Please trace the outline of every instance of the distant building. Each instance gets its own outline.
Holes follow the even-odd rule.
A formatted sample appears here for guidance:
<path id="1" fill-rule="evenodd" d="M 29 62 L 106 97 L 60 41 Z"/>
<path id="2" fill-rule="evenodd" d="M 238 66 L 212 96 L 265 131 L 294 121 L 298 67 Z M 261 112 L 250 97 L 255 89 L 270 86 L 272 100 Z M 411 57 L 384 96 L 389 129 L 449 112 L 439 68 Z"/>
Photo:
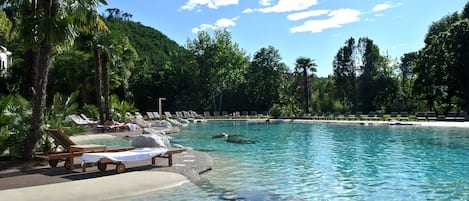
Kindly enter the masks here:
<path id="1" fill-rule="evenodd" d="M 8 51 L 5 47 L 1 46 L 0 47 L 0 77 L 5 77 L 7 76 L 8 68 L 12 63 L 12 53 Z"/>

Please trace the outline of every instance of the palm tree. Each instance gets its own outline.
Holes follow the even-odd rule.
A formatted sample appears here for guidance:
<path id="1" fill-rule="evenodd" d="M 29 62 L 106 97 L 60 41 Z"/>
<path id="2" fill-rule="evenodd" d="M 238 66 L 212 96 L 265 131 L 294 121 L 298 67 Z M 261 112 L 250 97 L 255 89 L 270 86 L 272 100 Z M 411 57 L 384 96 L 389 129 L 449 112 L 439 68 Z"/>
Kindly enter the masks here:
<path id="1" fill-rule="evenodd" d="M 36 56 L 36 60 L 33 64 L 34 74 L 32 101 L 32 111 L 30 132 L 26 140 L 23 155 L 24 159 L 31 160 L 34 148 L 42 133 L 41 130 L 46 103 L 48 75 L 54 51 L 59 51 L 66 47 L 71 45 L 78 34 L 79 29 L 92 21 L 92 19 L 88 18 L 90 13 L 97 13 L 98 3 L 106 4 L 105 0 L 80 0 L 76 1 L 44 0 L 25 1 L 19 0 L 1 0 L 0 5 L 10 5 L 14 7 L 20 8 L 17 16 L 20 20 L 19 29 L 19 34 L 22 39 L 26 47 L 31 47 L 34 51 Z"/>
<path id="2" fill-rule="evenodd" d="M 309 103 L 308 84 L 308 70 L 312 72 L 312 76 L 314 77 L 314 72 L 316 72 L 316 68 L 317 66 L 313 59 L 308 58 L 304 57 L 300 57 L 296 59 L 296 64 L 295 68 L 297 72 L 302 71 L 303 77 L 303 93 L 305 100 L 305 112 L 308 113 L 309 113 Z"/>

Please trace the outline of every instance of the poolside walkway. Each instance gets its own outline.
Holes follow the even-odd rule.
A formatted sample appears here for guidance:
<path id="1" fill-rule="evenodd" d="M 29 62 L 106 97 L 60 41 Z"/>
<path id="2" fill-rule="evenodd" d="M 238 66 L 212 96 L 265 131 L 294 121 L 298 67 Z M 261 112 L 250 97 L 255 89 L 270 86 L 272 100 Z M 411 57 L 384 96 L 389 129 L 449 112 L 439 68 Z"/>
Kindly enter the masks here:
<path id="1" fill-rule="evenodd" d="M 34 201 L 38 200 L 57 201 L 67 200 L 71 201 L 88 200 L 111 200 L 134 196 L 174 187 L 178 186 L 188 181 L 184 176 L 174 173 L 154 171 L 136 171 L 132 172 L 126 173 L 111 176 L 57 183 L 52 184 L 27 187 L 0 191 L 0 195 L 3 200 L 9 200 Z"/>
<path id="2" fill-rule="evenodd" d="M 95 167 L 87 168 L 87 172 L 81 172 L 80 164 L 75 164 L 75 169 L 70 171 L 63 168 L 63 162 L 59 164 L 57 168 L 52 168 L 44 162 L 32 164 L 28 167 L 22 166 L 18 166 L 5 169 L 0 164 L 0 168 L 4 169 L 0 171 L 0 198 L 8 200 L 110 200 L 127 196 L 137 195 L 174 187 L 190 181 L 195 181 L 199 179 L 200 174 L 211 169 L 213 165 L 213 161 L 207 154 L 193 150 L 189 150 L 182 153 L 173 155 L 173 166 L 169 167 L 167 159 L 157 158 L 155 166 L 152 166 L 150 161 L 126 162 L 126 172 L 118 174 L 111 168 L 115 167 L 111 164 L 106 172 L 102 173 Z M 82 160 L 77 158 L 77 163 Z"/>

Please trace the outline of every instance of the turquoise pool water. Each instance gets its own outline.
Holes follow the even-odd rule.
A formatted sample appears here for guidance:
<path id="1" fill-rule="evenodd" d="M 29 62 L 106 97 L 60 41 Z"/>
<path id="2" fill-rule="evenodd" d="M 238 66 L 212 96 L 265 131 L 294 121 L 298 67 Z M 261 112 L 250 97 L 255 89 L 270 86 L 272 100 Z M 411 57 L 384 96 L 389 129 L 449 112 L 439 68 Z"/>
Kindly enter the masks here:
<path id="1" fill-rule="evenodd" d="M 202 124 L 193 124 L 181 133 L 174 136 L 173 142 L 204 151 L 216 160 L 214 169 L 202 175 L 203 180 L 195 184 L 187 184 L 171 190 L 141 197 L 135 200 L 221 200 L 243 195 L 250 200 L 436 200 L 469 199 L 469 129 L 443 128 L 427 128 L 404 126 L 374 126 L 321 124 L 261 123 L 235 122 L 210 122 Z M 220 133 L 227 133 L 233 135 L 240 135 L 246 140 L 254 141 L 256 144 L 233 144 L 219 138 L 211 138 Z"/>

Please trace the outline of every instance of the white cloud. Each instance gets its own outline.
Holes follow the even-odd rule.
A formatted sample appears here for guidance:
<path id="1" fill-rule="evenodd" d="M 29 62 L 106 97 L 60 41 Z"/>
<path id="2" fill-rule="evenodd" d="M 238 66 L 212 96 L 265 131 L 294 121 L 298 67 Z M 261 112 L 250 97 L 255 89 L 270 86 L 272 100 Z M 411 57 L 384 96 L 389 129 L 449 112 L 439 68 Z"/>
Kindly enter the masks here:
<path id="1" fill-rule="evenodd" d="M 241 12 L 244 13 L 252 13 L 255 11 L 253 9 L 249 8 L 248 8 L 243 11 Z"/>
<path id="2" fill-rule="evenodd" d="M 205 4 L 208 8 L 215 9 L 216 9 L 223 6 L 236 5 L 238 4 L 239 0 L 189 0 L 179 9 L 182 10 L 193 10 L 199 7 L 200 6 L 204 6 Z"/>
<path id="3" fill-rule="evenodd" d="M 386 3 L 379 4 L 374 6 L 372 10 L 374 12 L 376 12 L 384 10 L 391 8 L 391 2 L 384 2 Z"/>
<path id="4" fill-rule="evenodd" d="M 299 11 L 304 10 L 310 8 L 310 7 L 318 4 L 316 0 L 279 0 L 277 4 L 273 6 L 269 7 L 254 9 L 247 9 L 242 13 L 247 13 L 251 12 L 256 11 L 264 13 L 277 12 L 275 13 L 286 12 Z M 260 4 L 269 2 L 269 6 L 270 5 L 270 1 L 260 0 Z"/>
<path id="5" fill-rule="evenodd" d="M 329 12 L 329 10 L 311 10 L 313 11 L 308 11 L 304 12 L 296 13 L 288 15 L 287 18 L 292 21 L 296 21 L 310 17 L 318 16 L 326 14 L 330 13 Z"/>
<path id="6" fill-rule="evenodd" d="M 307 21 L 302 25 L 290 29 L 291 33 L 302 32 L 310 32 L 317 33 L 330 28 L 338 28 L 345 24 L 347 24 L 355 22 L 360 21 L 359 14 L 360 16 L 360 11 L 346 8 L 348 9 L 342 9 L 331 11 L 328 15 L 330 18 L 323 20 L 311 20 Z"/>
<path id="7" fill-rule="evenodd" d="M 373 16 L 378 17 L 382 17 L 386 15 L 382 14 L 376 14 Z"/>
<path id="8" fill-rule="evenodd" d="M 270 6 L 271 4 L 271 0 L 259 0 L 259 4 L 263 6 Z"/>
<path id="9" fill-rule="evenodd" d="M 385 10 L 392 8 L 398 7 L 402 5 L 402 3 L 393 4 L 391 1 L 388 1 L 384 2 L 385 3 L 375 5 L 372 10 L 373 12 L 377 12 Z"/>
<path id="10" fill-rule="evenodd" d="M 198 27 L 192 29 L 193 34 L 194 33 L 198 33 L 198 32 L 210 29 L 214 30 L 218 30 L 230 27 L 234 27 L 236 24 L 236 22 L 239 18 L 239 16 L 229 19 L 227 18 L 222 18 L 216 21 L 213 25 L 209 24 L 203 24 Z"/>
<path id="11" fill-rule="evenodd" d="M 240 18 L 238 17 L 237 17 L 230 19 L 224 18 L 217 20 L 217 23 L 216 21 L 215 26 L 222 28 L 231 27 L 236 25 L 236 22 L 234 22 Z"/>

